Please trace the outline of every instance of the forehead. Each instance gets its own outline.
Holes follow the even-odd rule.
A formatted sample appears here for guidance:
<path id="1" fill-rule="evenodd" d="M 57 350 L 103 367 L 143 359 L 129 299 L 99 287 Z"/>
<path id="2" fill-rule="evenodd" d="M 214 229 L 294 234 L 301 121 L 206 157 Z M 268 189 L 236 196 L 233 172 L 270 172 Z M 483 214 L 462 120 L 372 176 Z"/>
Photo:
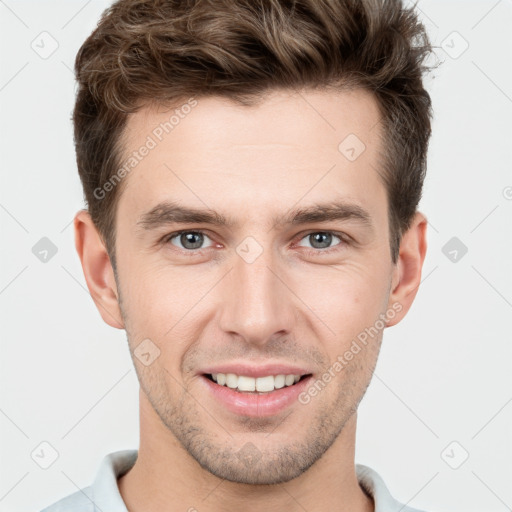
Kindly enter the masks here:
<path id="1" fill-rule="evenodd" d="M 267 212 L 274 223 L 279 217 L 279 211 L 289 211 L 291 206 L 306 206 L 345 197 L 353 203 L 372 208 L 372 202 L 385 200 L 385 191 L 377 173 L 381 162 L 380 118 L 376 99 L 366 91 L 355 90 L 340 92 L 315 91 L 291 92 L 273 92 L 261 103 L 250 106 L 238 105 L 225 98 L 215 97 L 197 98 L 193 104 L 185 100 L 169 108 L 147 107 L 130 116 L 124 133 L 125 161 L 134 153 L 139 153 L 136 163 L 125 176 L 119 207 L 131 222 L 160 203 L 171 201 L 198 208 L 207 208 L 233 218 L 233 213 L 246 214 L 254 223 Z"/>
<path id="2" fill-rule="evenodd" d="M 226 144 L 255 146 L 285 144 L 296 146 L 305 144 L 305 148 L 324 146 L 335 149 L 344 135 L 353 134 L 371 145 L 379 134 L 380 115 L 375 97 L 369 92 L 362 89 L 341 91 L 318 90 L 290 91 L 275 91 L 267 93 L 263 100 L 253 105 L 240 105 L 227 98 L 216 96 L 183 99 L 172 106 L 148 105 L 129 117 L 123 137 L 127 147 L 135 147 L 144 140 L 144 136 L 152 136 L 158 145 L 175 140 L 181 147 L 175 147 L 174 151 L 185 152 L 202 144 L 220 148 Z"/>

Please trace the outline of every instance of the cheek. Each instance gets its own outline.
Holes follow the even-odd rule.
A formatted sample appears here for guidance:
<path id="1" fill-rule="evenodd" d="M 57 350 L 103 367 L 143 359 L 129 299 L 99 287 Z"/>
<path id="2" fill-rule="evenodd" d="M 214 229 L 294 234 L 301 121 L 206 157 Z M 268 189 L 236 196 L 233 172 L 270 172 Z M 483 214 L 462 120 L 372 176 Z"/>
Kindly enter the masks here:
<path id="1" fill-rule="evenodd" d="M 145 259 L 141 256 L 137 258 L 127 258 L 120 273 L 124 293 L 123 300 L 129 307 L 130 314 L 140 322 L 151 321 L 168 316 L 168 322 L 172 321 L 175 312 L 180 309 L 180 305 L 187 301 L 187 296 L 191 295 L 190 286 L 187 286 L 186 280 L 179 270 L 174 271 L 168 266 L 155 264 L 149 258 Z"/>
<path id="2" fill-rule="evenodd" d="M 314 312 L 317 324 L 323 325 L 332 336 L 336 344 L 348 342 L 366 328 L 374 324 L 379 315 L 387 305 L 388 295 L 388 282 L 381 271 L 377 271 L 375 267 L 371 270 L 366 266 L 348 266 L 328 269 L 323 268 L 318 273 L 309 273 L 307 280 L 302 280 L 302 285 L 294 289 L 303 302 Z M 309 309 L 305 308 L 307 314 L 312 315 Z"/>
<path id="3" fill-rule="evenodd" d="M 199 266 L 187 268 L 183 267 L 174 269 L 167 265 L 153 265 L 141 259 L 137 262 L 125 267 L 125 274 L 122 278 L 123 292 L 123 309 L 129 320 L 129 334 L 133 344 L 145 338 L 151 339 L 159 346 L 166 365 L 179 364 L 180 354 L 187 350 L 187 344 L 198 337 L 202 321 L 206 317 L 202 314 L 204 303 L 201 299 L 207 297 L 208 291 L 212 289 L 218 276 L 213 272 L 201 272 Z"/>

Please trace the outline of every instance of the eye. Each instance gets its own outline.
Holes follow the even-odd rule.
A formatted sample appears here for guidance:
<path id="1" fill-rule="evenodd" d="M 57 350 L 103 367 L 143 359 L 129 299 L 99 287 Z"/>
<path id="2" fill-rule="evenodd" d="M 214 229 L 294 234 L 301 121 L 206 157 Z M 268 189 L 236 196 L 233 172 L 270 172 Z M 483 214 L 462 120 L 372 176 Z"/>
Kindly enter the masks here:
<path id="1" fill-rule="evenodd" d="M 302 240 L 306 240 L 310 242 L 313 249 L 318 249 L 318 251 L 313 252 L 329 252 L 338 248 L 337 246 L 341 246 L 345 245 L 345 241 L 342 235 L 334 232 L 328 231 L 315 231 L 317 232 L 312 232 L 304 236 Z M 330 247 L 334 237 L 341 241 L 334 246 Z M 299 246 L 302 246 L 299 242 Z"/>
<path id="2" fill-rule="evenodd" d="M 330 231 L 315 231 L 305 235 L 301 240 L 298 245 L 304 247 L 313 249 L 310 251 L 316 254 L 323 253 L 327 253 L 338 250 L 345 246 L 349 242 L 344 238 L 343 234 Z M 163 244 L 169 243 L 185 252 L 191 252 L 212 247 L 214 244 L 205 232 L 198 230 L 185 230 L 172 233 L 163 238 Z M 209 246 L 204 247 L 205 238 L 211 241 Z M 331 247 L 334 239 L 338 239 L 340 242 Z M 311 245 L 303 245 L 302 240 L 308 241 Z"/>
<path id="3" fill-rule="evenodd" d="M 202 231 L 181 231 L 179 232 L 173 233 L 167 236 L 164 240 L 165 243 L 170 243 L 176 246 L 181 249 L 188 251 L 192 251 L 202 249 L 206 247 L 200 247 L 203 245 L 205 237 L 208 239 L 210 238 Z M 172 242 L 175 238 L 177 243 Z"/>

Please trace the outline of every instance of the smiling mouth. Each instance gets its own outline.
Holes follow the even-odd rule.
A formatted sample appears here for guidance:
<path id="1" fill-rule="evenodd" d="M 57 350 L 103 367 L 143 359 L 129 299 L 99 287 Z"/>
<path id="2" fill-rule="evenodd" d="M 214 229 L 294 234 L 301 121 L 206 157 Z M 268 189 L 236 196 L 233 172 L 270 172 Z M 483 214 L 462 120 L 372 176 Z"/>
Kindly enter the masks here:
<path id="1" fill-rule="evenodd" d="M 204 377 L 220 386 L 229 388 L 233 391 L 246 394 L 251 394 L 264 395 L 272 393 L 281 389 L 291 387 L 304 380 L 310 378 L 313 374 L 299 375 L 288 374 L 270 375 L 257 378 L 233 374 L 213 373 L 215 374 L 203 374 Z"/>

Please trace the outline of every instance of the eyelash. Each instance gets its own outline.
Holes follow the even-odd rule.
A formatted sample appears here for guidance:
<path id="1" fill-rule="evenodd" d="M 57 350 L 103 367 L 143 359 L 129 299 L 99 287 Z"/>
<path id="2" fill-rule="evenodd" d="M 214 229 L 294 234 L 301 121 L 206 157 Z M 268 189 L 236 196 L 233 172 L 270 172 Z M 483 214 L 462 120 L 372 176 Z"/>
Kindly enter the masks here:
<path id="1" fill-rule="evenodd" d="M 340 239 L 340 243 L 332 247 L 325 249 L 304 248 L 308 254 L 314 253 L 316 256 L 321 255 L 326 255 L 336 251 L 341 250 L 350 243 L 349 237 L 344 233 L 326 230 L 314 230 L 304 234 L 299 240 L 299 242 L 310 235 L 318 233 L 334 235 Z M 206 232 L 202 230 L 194 230 L 186 229 L 169 234 L 162 238 L 162 242 L 165 244 L 169 244 L 171 240 L 185 233 L 201 234 L 210 238 Z M 190 256 L 194 256 L 203 251 L 210 249 L 209 248 L 190 250 L 175 248 Z"/>

